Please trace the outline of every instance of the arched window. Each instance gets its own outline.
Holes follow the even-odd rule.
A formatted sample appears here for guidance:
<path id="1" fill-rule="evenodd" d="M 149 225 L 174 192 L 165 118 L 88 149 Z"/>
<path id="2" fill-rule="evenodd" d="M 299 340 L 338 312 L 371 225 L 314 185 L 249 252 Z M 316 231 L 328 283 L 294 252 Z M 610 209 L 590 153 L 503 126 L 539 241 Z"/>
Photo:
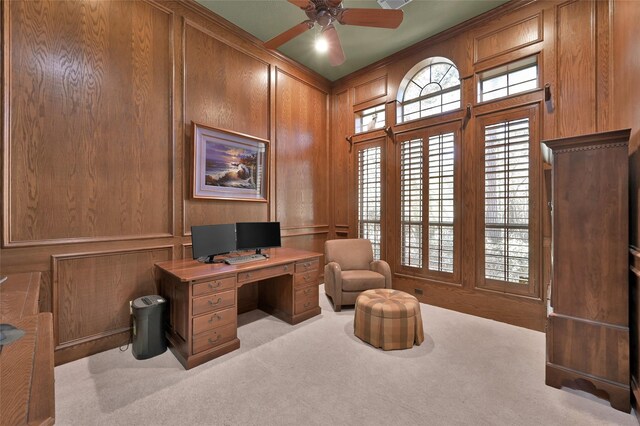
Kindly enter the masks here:
<path id="1" fill-rule="evenodd" d="M 420 62 L 409 71 L 401 83 L 398 93 L 399 108 L 398 113 L 398 123 L 404 122 L 442 113 L 460 108 L 460 100 L 461 94 L 459 73 L 452 61 L 442 57 L 432 57 Z"/>

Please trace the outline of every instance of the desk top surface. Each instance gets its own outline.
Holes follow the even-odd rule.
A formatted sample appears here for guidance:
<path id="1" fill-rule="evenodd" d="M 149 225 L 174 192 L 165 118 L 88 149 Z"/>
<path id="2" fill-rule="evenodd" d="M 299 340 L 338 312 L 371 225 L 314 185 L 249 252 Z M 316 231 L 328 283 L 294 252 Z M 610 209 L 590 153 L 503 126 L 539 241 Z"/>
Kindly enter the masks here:
<path id="1" fill-rule="evenodd" d="M 181 259 L 155 263 L 156 267 L 171 275 L 177 277 L 180 281 L 187 282 L 215 277 L 219 277 L 249 270 L 259 269 L 312 258 L 321 257 L 321 253 L 289 248 L 271 248 L 262 252 L 269 255 L 269 259 L 234 265 L 228 265 L 224 263 L 206 264 L 190 259 Z"/>
<path id="2" fill-rule="evenodd" d="M 10 274 L 5 282 L 0 285 L 0 322 L 5 322 L 10 323 L 24 317 L 38 314 L 38 303 L 39 289 L 41 276 L 41 272 L 29 272 L 31 273 Z"/>

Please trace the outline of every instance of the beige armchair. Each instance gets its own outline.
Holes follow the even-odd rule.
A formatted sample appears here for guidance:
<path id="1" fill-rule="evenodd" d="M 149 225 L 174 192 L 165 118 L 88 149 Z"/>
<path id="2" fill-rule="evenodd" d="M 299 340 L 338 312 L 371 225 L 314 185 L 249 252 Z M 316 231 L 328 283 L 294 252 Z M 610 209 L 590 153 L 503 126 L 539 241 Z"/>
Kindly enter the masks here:
<path id="1" fill-rule="evenodd" d="M 325 283 L 325 292 L 332 300 L 336 313 L 341 310 L 342 305 L 354 305 L 357 297 L 364 290 L 380 288 L 391 288 L 391 273 L 389 265 L 384 260 L 373 260 L 372 243 L 366 239 L 339 239 L 326 241 L 325 246 L 325 267 L 324 271 Z"/>

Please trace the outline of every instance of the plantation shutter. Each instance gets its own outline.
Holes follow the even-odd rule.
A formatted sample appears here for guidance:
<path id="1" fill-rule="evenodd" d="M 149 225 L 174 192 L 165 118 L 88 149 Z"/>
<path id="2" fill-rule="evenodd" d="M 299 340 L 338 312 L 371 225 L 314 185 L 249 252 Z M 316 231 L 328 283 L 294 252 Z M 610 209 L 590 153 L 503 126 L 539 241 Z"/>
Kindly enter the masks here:
<path id="1" fill-rule="evenodd" d="M 529 117 L 486 126 L 484 135 L 485 147 L 485 278 L 512 283 L 528 285 L 530 272 L 529 267 L 529 184 L 529 152 L 530 132 Z"/>
<path id="2" fill-rule="evenodd" d="M 423 254 L 423 171 L 423 142 L 422 138 L 418 138 L 402 142 L 400 148 L 400 191 L 401 213 L 401 265 L 411 267 L 422 268 Z"/>
<path id="3" fill-rule="evenodd" d="M 447 133 L 429 137 L 429 169 L 428 173 L 429 179 L 429 242 L 428 246 L 429 270 L 453 273 L 454 263 L 454 133 Z"/>
<path id="4" fill-rule="evenodd" d="M 382 204 L 381 157 L 381 147 L 374 147 L 366 148 L 358 150 L 358 176 L 357 189 L 358 195 L 357 199 L 358 223 L 358 237 L 371 240 L 375 259 L 380 259 L 381 251 L 381 210 Z"/>

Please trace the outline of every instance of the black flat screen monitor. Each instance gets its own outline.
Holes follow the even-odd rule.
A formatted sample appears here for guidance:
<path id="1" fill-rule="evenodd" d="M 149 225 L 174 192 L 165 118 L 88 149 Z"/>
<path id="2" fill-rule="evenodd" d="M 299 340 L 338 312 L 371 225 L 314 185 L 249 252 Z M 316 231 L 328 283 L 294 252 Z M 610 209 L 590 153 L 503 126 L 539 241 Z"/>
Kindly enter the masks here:
<path id="1" fill-rule="evenodd" d="M 280 222 L 244 222 L 242 223 L 236 223 L 236 246 L 238 250 L 250 250 L 255 249 L 257 253 L 261 253 L 261 249 L 281 246 Z"/>
<path id="2" fill-rule="evenodd" d="M 221 224 L 217 225 L 191 226 L 192 248 L 193 259 L 206 258 L 204 263 L 214 263 L 219 261 L 212 259 L 217 255 L 225 254 L 236 250 L 236 233 L 235 224 Z"/>

